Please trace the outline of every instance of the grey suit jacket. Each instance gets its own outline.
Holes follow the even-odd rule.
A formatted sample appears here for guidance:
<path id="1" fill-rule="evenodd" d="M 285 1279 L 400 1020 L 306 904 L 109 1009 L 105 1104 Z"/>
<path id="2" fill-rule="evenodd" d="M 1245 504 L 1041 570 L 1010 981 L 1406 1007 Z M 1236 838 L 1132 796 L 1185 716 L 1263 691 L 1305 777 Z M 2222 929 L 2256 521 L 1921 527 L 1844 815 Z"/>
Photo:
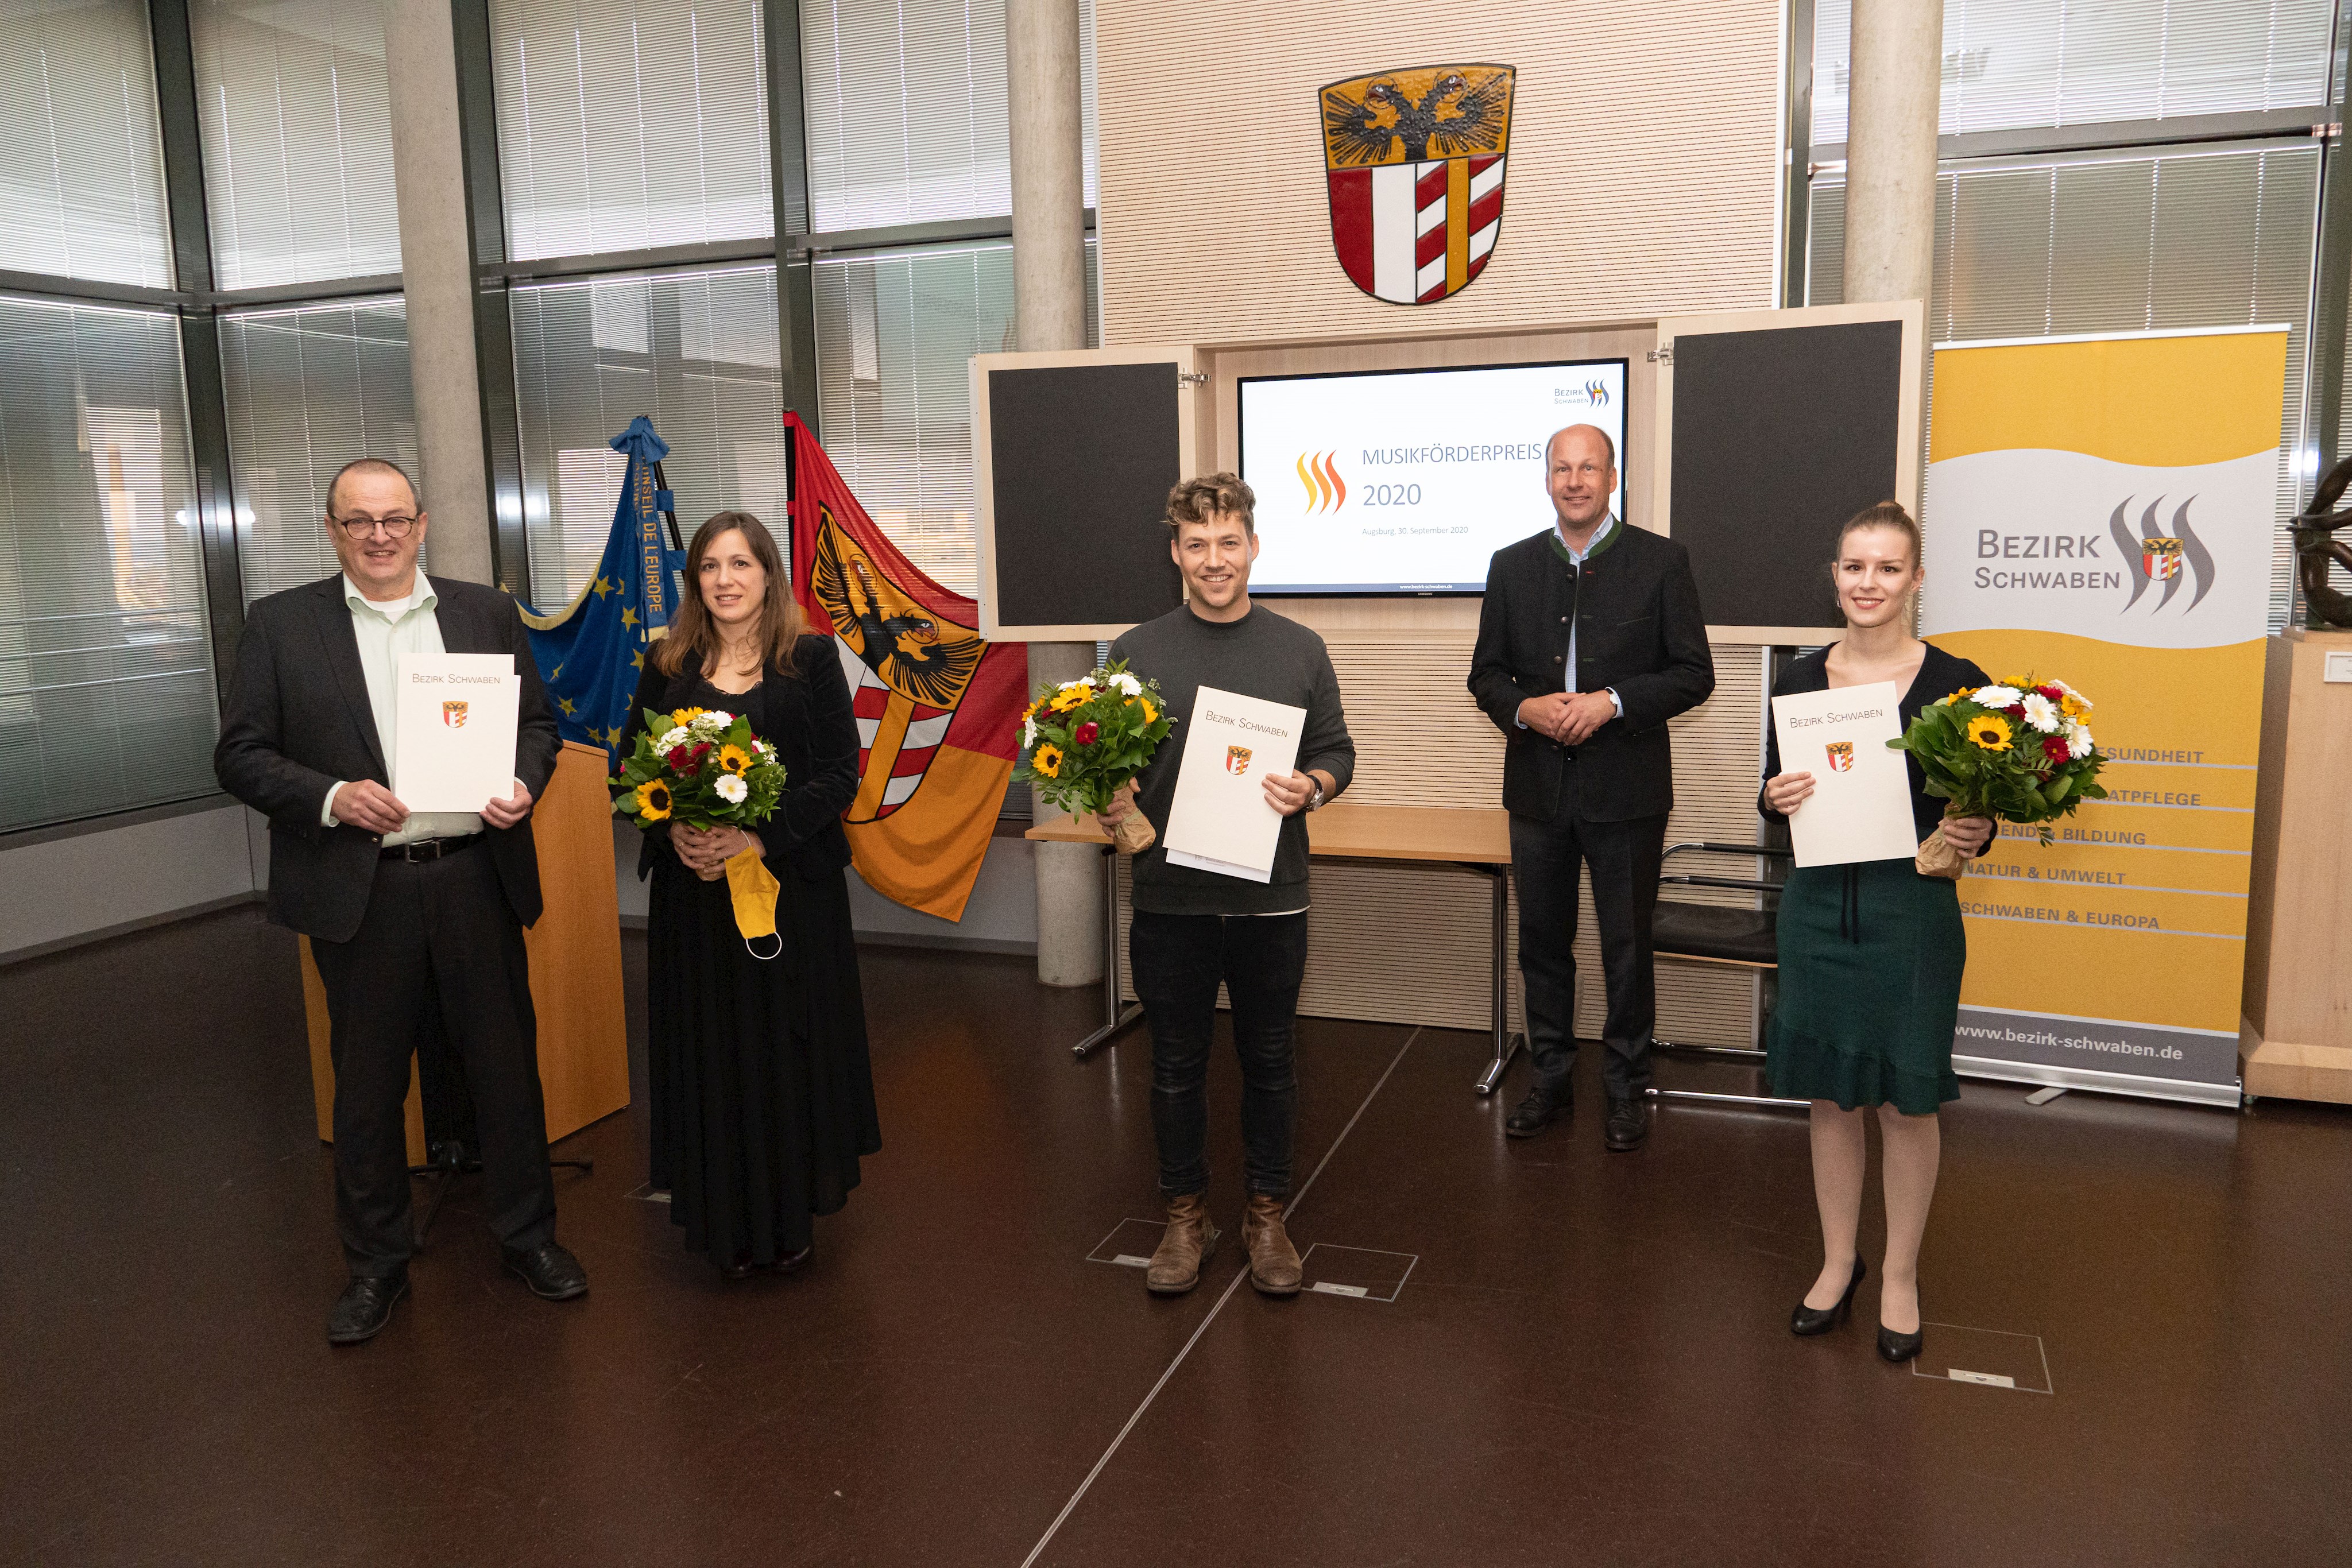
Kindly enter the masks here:
<path id="1" fill-rule="evenodd" d="M 223 788 L 269 819 L 271 853 L 268 909 L 270 919 L 319 940 L 349 941 L 364 916 L 380 854 L 379 836 L 352 825 L 326 828 L 320 820 L 327 792 L 339 780 L 372 779 L 389 786 L 388 761 L 376 729 L 341 574 L 267 597 L 249 609 L 222 713 L 214 766 Z M 446 652 L 512 654 L 522 684 L 515 774 L 536 798 L 546 789 L 562 743 L 515 602 L 502 591 L 457 580 L 435 578 L 436 619 Z M 530 820 L 511 830 L 488 829 L 488 844 L 506 898 L 523 925 L 534 924 L 542 907 Z"/>

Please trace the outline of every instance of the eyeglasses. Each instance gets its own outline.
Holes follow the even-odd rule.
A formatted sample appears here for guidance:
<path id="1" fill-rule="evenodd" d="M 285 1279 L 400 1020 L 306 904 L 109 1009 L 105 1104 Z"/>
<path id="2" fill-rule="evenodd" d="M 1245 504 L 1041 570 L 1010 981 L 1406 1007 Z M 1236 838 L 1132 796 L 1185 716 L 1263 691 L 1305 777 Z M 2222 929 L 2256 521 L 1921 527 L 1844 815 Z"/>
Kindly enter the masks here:
<path id="1" fill-rule="evenodd" d="M 383 518 L 353 517 L 331 519 L 334 524 L 354 538 L 367 538 L 376 528 L 381 528 L 387 538 L 395 540 L 403 539 L 409 536 L 419 518 L 408 516 L 396 516 Z"/>

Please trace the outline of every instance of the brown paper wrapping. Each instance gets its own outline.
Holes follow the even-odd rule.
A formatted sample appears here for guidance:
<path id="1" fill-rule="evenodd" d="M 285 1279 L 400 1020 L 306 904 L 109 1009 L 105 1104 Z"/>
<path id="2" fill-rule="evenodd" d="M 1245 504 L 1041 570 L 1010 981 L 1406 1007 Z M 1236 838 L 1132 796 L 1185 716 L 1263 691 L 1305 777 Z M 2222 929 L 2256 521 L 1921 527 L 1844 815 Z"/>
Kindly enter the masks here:
<path id="1" fill-rule="evenodd" d="M 1112 840 L 1117 850 L 1131 854 L 1139 854 L 1150 849 L 1156 841 L 1156 832 L 1143 814 L 1139 810 L 1127 816 L 1113 831 Z"/>
<path id="2" fill-rule="evenodd" d="M 1955 881 L 1962 878 L 1969 859 L 1946 840 L 1940 823 L 1919 846 L 1915 861 L 1915 868 L 1918 874 Z"/>

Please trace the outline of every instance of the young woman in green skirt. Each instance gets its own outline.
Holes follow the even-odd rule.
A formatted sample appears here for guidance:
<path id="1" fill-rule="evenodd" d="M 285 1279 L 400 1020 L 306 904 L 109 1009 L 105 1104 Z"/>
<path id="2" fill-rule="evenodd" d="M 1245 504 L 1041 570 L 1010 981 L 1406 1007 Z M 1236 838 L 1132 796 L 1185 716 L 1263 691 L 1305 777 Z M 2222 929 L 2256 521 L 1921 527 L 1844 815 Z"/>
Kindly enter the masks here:
<path id="1" fill-rule="evenodd" d="M 1793 870 L 1778 909 L 1779 997 L 1767 1030 L 1767 1078 L 1773 1094 L 1810 1101 L 1812 1166 L 1825 1253 L 1821 1274 L 1791 1316 L 1792 1333 L 1824 1333 L 1845 1321 L 1864 1271 L 1856 1237 L 1866 1169 L 1865 1106 L 1879 1112 L 1887 1237 L 1881 1279 L 1879 1354 L 1891 1362 L 1910 1361 L 1922 1343 L 1916 1262 L 1939 1166 L 1938 1105 L 1958 1094 L 1950 1060 L 1967 946 L 1953 881 L 1922 875 L 1908 859 Z M 1956 690 L 1988 684 L 1982 670 L 1914 636 L 1915 603 L 1923 579 L 1918 527 L 1899 505 L 1887 501 L 1856 515 L 1842 529 L 1832 570 L 1847 630 L 1839 643 L 1793 662 L 1774 687 L 1775 696 L 1889 681 L 1899 690 L 1902 722 Z M 1967 856 L 1982 853 L 1996 826 L 1987 818 L 1944 819 L 1944 801 L 1927 793 L 1917 760 L 1907 759 L 1917 836 L 1923 841 L 1941 823 L 1946 840 Z M 1800 810 L 1815 787 L 1810 771 L 1783 771 L 1776 742 L 1769 742 L 1759 810 L 1778 820 Z"/>

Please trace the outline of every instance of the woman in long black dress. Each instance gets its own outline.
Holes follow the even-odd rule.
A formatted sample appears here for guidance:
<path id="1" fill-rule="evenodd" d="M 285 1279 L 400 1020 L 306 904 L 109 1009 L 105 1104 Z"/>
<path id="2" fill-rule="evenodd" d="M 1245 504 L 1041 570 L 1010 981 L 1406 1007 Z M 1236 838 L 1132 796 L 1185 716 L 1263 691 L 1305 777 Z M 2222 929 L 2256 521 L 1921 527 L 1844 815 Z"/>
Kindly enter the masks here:
<path id="1" fill-rule="evenodd" d="M 860 1177 L 859 1160 L 880 1145 L 845 868 L 851 855 L 839 817 L 856 795 L 858 736 L 850 693 L 830 638 L 809 634 L 772 534 L 754 516 L 719 512 L 699 527 L 687 552 L 686 591 L 667 637 L 650 645 L 631 716 L 696 708 L 743 714 L 786 768 L 786 789 L 773 815 L 755 831 L 656 824 L 647 830 L 638 875 L 653 874 L 647 936 L 653 1186 L 671 1192 L 670 1214 L 691 1250 L 708 1253 L 730 1278 L 801 1266 L 812 1251 L 813 1216 L 837 1212 Z M 775 912 L 782 952 L 767 962 L 752 956 L 737 927 L 724 862 L 751 846 L 781 885 Z"/>
<path id="2" fill-rule="evenodd" d="M 1767 1030 L 1767 1078 L 1774 1094 L 1810 1100 L 1812 1165 L 1825 1255 L 1820 1276 L 1790 1318 L 1793 1333 L 1823 1333 L 1844 1321 L 1865 1270 L 1855 1241 L 1866 1168 L 1865 1106 L 1878 1108 L 1888 1238 L 1881 1281 L 1879 1354 L 1889 1361 L 1909 1361 L 1922 1343 L 1916 1265 L 1941 1155 L 1937 1107 L 1959 1093 L 1950 1061 L 1967 946 L 1954 882 L 1920 874 L 1909 859 L 1793 870 L 1778 910 L 1779 997 Z M 1775 696 L 1889 681 L 1897 687 L 1902 723 L 1956 690 L 1989 684 L 1982 670 L 1912 635 L 1914 601 L 1923 578 L 1917 526 L 1900 506 L 1888 501 L 1855 516 L 1843 528 L 1832 570 L 1847 631 L 1837 644 L 1794 661 L 1773 688 Z M 1983 852 L 1995 828 L 1988 818 L 1944 819 L 1945 801 L 1927 794 L 1918 761 L 1907 758 L 1916 834 L 1922 841 L 1941 823 L 1946 840 L 1967 856 Z M 1799 810 L 1814 787 L 1809 770 L 1783 771 L 1776 740 L 1769 742 L 1759 810 L 1776 819 Z"/>

